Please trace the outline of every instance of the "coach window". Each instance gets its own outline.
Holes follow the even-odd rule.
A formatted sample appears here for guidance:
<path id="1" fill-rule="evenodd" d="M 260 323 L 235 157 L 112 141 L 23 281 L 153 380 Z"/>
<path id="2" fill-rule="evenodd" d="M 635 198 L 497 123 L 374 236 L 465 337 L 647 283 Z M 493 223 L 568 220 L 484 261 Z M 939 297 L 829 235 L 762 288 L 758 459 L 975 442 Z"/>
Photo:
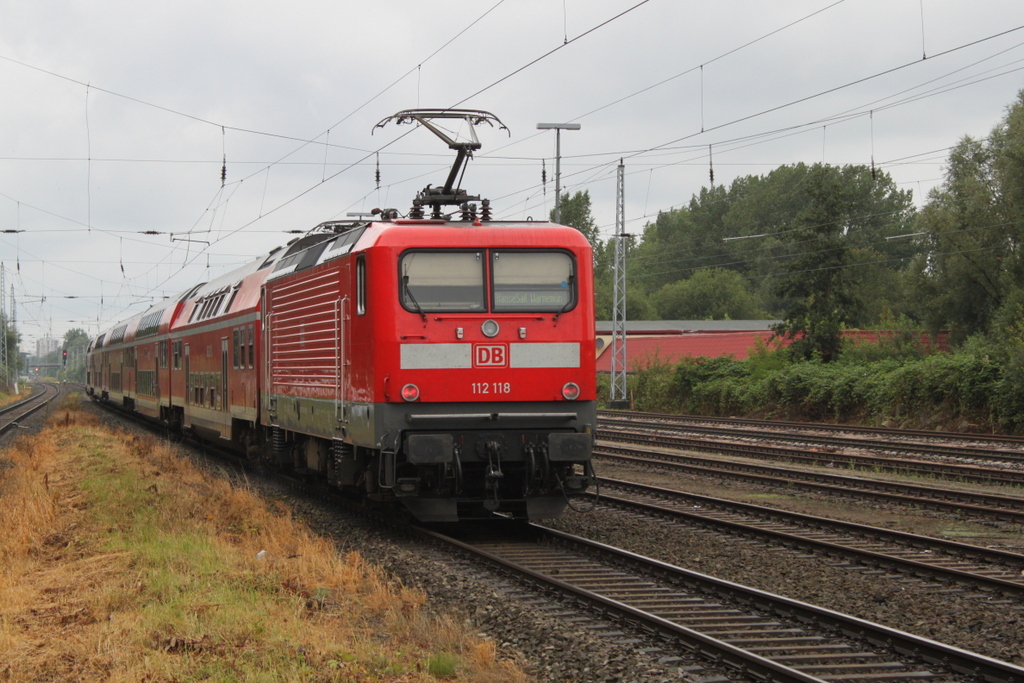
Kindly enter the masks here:
<path id="1" fill-rule="evenodd" d="M 361 254 L 357 257 L 356 268 L 357 290 L 357 315 L 365 315 L 366 311 L 366 270 L 365 255 Z"/>
<path id="2" fill-rule="evenodd" d="M 575 305 L 575 280 L 573 259 L 569 253 L 560 251 L 495 251 L 491 253 L 493 286 L 493 312 L 530 312 L 565 311 Z"/>
<path id="3" fill-rule="evenodd" d="M 232 368 L 238 370 L 241 362 L 242 367 L 244 367 L 244 362 L 240 340 L 242 328 L 234 328 L 232 331 L 232 340 L 233 344 L 232 349 Z"/>
<path id="4" fill-rule="evenodd" d="M 254 325 L 249 323 L 248 328 L 248 366 L 251 370 L 255 367 L 254 358 Z"/>
<path id="5" fill-rule="evenodd" d="M 451 312 L 476 312 L 485 310 L 485 296 L 483 255 L 482 251 L 411 251 L 403 254 L 400 263 L 400 288 L 402 305 L 410 311 L 422 314 L 426 311 Z"/>

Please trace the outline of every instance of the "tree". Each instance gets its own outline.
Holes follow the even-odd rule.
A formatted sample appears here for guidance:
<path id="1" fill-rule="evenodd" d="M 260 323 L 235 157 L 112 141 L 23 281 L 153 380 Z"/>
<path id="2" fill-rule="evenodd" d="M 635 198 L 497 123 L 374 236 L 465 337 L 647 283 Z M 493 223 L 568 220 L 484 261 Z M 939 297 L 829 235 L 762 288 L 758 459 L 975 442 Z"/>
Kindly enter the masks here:
<path id="1" fill-rule="evenodd" d="M 86 377 L 86 353 L 90 339 L 87 333 L 81 328 L 74 328 L 67 331 L 64 336 L 62 350 L 67 352 L 67 364 L 62 369 L 62 377 L 70 381 L 84 382 Z"/>
<path id="2" fill-rule="evenodd" d="M 719 268 L 697 270 L 690 278 L 666 285 L 652 296 L 653 303 L 662 320 L 722 320 L 759 319 L 765 315 L 759 306 L 758 297 L 752 292 L 742 276 L 738 272 Z"/>
<path id="3" fill-rule="evenodd" d="M 918 312 L 931 330 L 949 329 L 954 341 L 962 341 L 971 335 L 990 331 L 1001 310 L 1024 285 L 1024 109 L 1024 90 L 1008 108 L 1005 118 L 994 129 L 986 141 L 964 137 L 950 152 L 943 184 L 930 193 L 927 204 L 919 215 L 916 231 L 924 233 L 922 243 L 928 251 L 914 262 L 911 278 L 917 294 Z"/>
<path id="4" fill-rule="evenodd" d="M 899 190 L 888 174 L 861 166 L 809 166 L 803 163 L 778 167 L 766 175 L 738 177 L 729 187 L 702 188 L 685 207 L 660 213 L 655 221 L 644 227 L 643 239 L 630 263 L 632 282 L 653 294 L 668 285 L 688 279 L 701 269 L 718 268 L 736 272 L 743 276 L 758 299 L 757 305 L 771 317 L 782 317 L 792 300 L 780 294 L 778 282 L 785 274 L 786 265 L 804 252 L 804 244 L 791 232 L 816 201 L 809 191 L 814 174 L 834 175 L 840 184 L 848 185 L 848 205 L 845 211 L 844 245 L 849 246 L 849 269 L 857 274 L 848 283 L 859 299 L 871 304 L 860 308 L 851 324 L 872 325 L 888 309 L 904 312 L 906 299 L 899 274 L 907 262 L 921 247 L 911 240 L 885 240 L 889 237 L 910 233 L 914 214 L 911 192 Z"/>
<path id="5" fill-rule="evenodd" d="M 86 348 L 90 342 L 90 338 L 87 332 L 80 328 L 72 328 L 65 333 L 63 339 L 63 344 L 64 348 Z"/>
<path id="6" fill-rule="evenodd" d="M 626 296 L 626 320 L 653 320 L 658 319 L 657 313 L 648 296 L 641 290 L 627 287 Z M 612 320 L 613 288 L 610 280 L 595 283 L 595 307 L 597 320 Z"/>
<path id="7" fill-rule="evenodd" d="M 806 359 L 819 358 L 825 361 L 837 360 L 841 348 L 842 330 L 857 318 L 861 304 L 851 285 L 853 276 L 848 267 L 851 262 L 851 240 L 847 238 L 855 218 L 857 186 L 864 182 L 865 167 L 845 167 L 837 169 L 817 164 L 809 172 L 805 189 L 809 201 L 799 216 L 789 238 L 800 250 L 787 266 L 788 274 L 778 283 L 778 293 L 791 301 L 781 322 L 773 327 L 774 331 L 793 340 L 791 352 Z"/>
<path id="8" fill-rule="evenodd" d="M 0 390 L 5 391 L 14 384 L 17 380 L 21 363 L 20 354 L 15 353 L 20 341 L 20 334 L 5 316 L 0 316 L 0 329 L 6 330 L 6 344 L 8 351 L 7 367 L 0 368 Z"/>
<path id="9" fill-rule="evenodd" d="M 601 247 L 602 243 L 599 235 L 599 231 L 591 215 L 591 201 L 588 190 L 576 192 L 573 196 L 566 195 L 562 197 L 560 202 L 561 224 L 576 228 L 588 239 L 596 254 Z M 555 216 L 553 208 L 550 214 L 550 220 L 554 221 Z"/>

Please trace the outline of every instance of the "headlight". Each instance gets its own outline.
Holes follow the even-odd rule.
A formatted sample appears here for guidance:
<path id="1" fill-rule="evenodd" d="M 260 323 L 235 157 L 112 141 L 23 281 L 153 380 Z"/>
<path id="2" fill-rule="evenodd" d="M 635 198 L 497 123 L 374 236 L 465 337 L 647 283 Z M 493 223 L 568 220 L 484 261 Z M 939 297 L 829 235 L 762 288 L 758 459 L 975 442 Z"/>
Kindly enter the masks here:
<path id="1" fill-rule="evenodd" d="M 408 384 L 401 388 L 401 397 L 408 402 L 413 402 L 418 400 L 420 396 L 420 390 L 415 384 Z"/>
<path id="2" fill-rule="evenodd" d="M 575 382 L 567 382 L 562 389 L 562 395 L 567 400 L 576 400 L 579 396 L 581 392 L 580 388 Z"/>

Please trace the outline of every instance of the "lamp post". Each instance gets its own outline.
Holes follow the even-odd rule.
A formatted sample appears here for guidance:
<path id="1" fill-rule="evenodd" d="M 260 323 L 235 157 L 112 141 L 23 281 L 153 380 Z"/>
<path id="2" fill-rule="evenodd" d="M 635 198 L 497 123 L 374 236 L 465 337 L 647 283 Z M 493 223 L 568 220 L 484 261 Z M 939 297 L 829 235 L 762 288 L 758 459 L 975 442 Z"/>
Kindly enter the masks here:
<path id="1" fill-rule="evenodd" d="M 548 130 L 552 129 L 556 130 L 556 158 L 555 181 L 555 223 L 560 223 L 560 136 L 561 130 L 580 130 L 582 124 L 576 123 L 537 123 L 537 129 L 542 130 Z"/>

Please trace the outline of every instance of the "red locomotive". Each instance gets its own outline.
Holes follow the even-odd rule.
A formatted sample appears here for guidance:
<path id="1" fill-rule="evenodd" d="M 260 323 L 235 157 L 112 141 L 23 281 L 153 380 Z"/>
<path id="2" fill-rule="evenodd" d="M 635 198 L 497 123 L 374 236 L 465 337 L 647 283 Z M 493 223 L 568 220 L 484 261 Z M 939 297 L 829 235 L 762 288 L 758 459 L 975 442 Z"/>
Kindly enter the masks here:
<path id="1" fill-rule="evenodd" d="M 401 502 L 421 521 L 453 521 L 498 512 L 523 519 L 559 517 L 569 498 L 584 492 L 594 479 L 591 457 L 596 411 L 592 254 L 588 241 L 575 229 L 543 222 L 492 222 L 489 205 L 452 186 L 459 169 L 480 143 L 453 141 L 431 123 L 436 118 L 461 118 L 471 125 L 498 120 L 484 111 L 406 111 L 384 120 L 417 121 L 444 138 L 459 153 L 445 186 L 421 191 L 406 219 L 387 209 L 371 222 L 324 223 L 288 245 L 217 279 L 200 285 L 108 330 L 89 345 L 88 394 L 236 449 L 273 466 L 322 476 L 338 487 L 358 490 L 371 499 Z M 456 216 L 442 214 L 442 206 L 458 204 Z"/>

